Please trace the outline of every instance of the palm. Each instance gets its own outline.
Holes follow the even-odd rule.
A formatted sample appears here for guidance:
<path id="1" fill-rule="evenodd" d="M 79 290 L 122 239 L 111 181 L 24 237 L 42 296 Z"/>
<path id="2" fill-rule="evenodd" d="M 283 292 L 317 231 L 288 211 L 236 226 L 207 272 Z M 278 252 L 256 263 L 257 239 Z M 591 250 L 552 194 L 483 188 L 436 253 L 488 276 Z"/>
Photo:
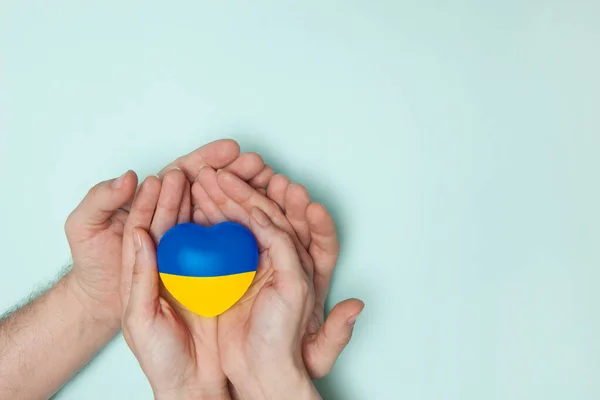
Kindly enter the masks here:
<path id="1" fill-rule="evenodd" d="M 162 183 L 154 177 L 147 178 L 141 187 L 132 207 L 128 226 L 136 226 L 147 229 L 156 246 L 167 230 L 180 223 L 189 222 L 191 217 L 190 185 L 181 171 L 173 170 L 165 174 Z M 217 348 L 217 324 L 216 319 L 207 319 L 193 313 L 180 304 L 160 283 L 160 295 L 178 322 L 178 326 L 186 331 L 193 345 L 190 349 L 195 363 L 194 371 L 197 375 L 194 380 L 205 387 L 214 387 L 215 391 L 226 386 L 226 379 L 221 369 Z M 123 250 L 124 258 L 123 264 L 126 271 L 130 271 L 133 264 L 131 249 L 131 240 L 128 236 L 123 244 L 129 248 Z M 130 283 L 125 283 L 122 288 L 130 287 Z M 123 273 L 124 279 L 131 273 Z M 126 227 L 125 232 L 131 232 Z"/>
<path id="2" fill-rule="evenodd" d="M 234 360 L 241 359 L 240 355 L 247 355 L 251 354 L 259 357 L 263 353 L 259 348 L 280 342 L 280 338 L 286 334 L 282 330 L 288 323 L 281 323 L 288 320 L 290 316 L 302 314 L 302 310 L 294 309 L 294 304 L 281 296 L 273 287 L 274 271 L 270 264 L 268 250 L 265 250 L 261 255 L 256 277 L 254 281 L 246 293 L 231 309 L 219 316 L 218 342 L 221 355 L 223 359 L 230 363 Z M 311 295 L 305 301 L 310 302 Z"/>
<path id="3" fill-rule="evenodd" d="M 305 270 L 311 278 L 315 295 L 314 300 L 311 304 L 312 312 L 302 336 L 302 352 L 304 363 L 312 378 L 319 378 L 327 375 L 341 351 L 350 338 L 352 328 L 351 319 L 356 317 L 363 307 L 363 303 L 356 299 L 350 299 L 337 304 L 331 311 L 327 320 L 328 327 L 324 326 L 324 306 L 339 251 L 339 245 L 333 220 L 325 208 L 317 203 L 311 203 L 306 189 L 300 185 L 292 184 L 284 175 L 274 175 L 269 182 L 266 196 L 227 171 L 217 175 L 211 168 L 203 168 L 198 175 L 198 182 L 192 186 L 192 193 L 196 192 L 198 197 L 204 200 L 200 205 L 199 213 L 204 224 L 213 224 L 229 220 L 248 225 L 250 211 L 255 207 L 262 210 L 278 228 L 288 233 L 294 240 L 301 261 Z M 238 308 L 250 307 L 246 304 L 238 306 L 219 317 L 219 337 L 221 341 L 221 329 L 228 325 L 228 331 L 234 331 L 233 326 L 243 327 L 243 321 L 248 321 L 248 309 L 244 315 Z"/>
<path id="4" fill-rule="evenodd" d="M 217 383 L 225 378 L 220 366 L 220 360 L 217 348 L 217 318 L 204 318 L 190 311 L 179 303 L 161 284 L 161 294 L 168 303 L 181 322 L 182 326 L 186 329 L 194 343 L 194 351 L 196 359 L 202 360 L 198 367 L 200 375 L 205 382 Z"/>
<path id="5" fill-rule="evenodd" d="M 160 388 L 171 387 L 176 388 L 184 385 L 190 377 L 195 375 L 196 344 L 191 333 L 186 325 L 163 298 L 159 298 L 159 311 L 153 320 L 145 321 L 148 325 L 135 327 L 138 331 L 123 330 L 126 339 L 133 349 L 154 349 L 140 356 L 139 360 L 142 367 L 145 371 L 152 371 L 148 379 Z M 165 378 L 174 376 L 178 377 L 176 382 L 169 378 L 165 382 Z M 144 331 L 149 334 L 139 334 Z"/>
<path id="6" fill-rule="evenodd" d="M 85 266 L 85 271 L 75 268 L 73 274 L 84 291 L 93 299 L 104 305 L 108 305 L 110 312 L 120 313 L 119 280 L 115 278 L 120 275 L 124 225 L 128 214 L 125 210 L 117 210 L 110 219 L 99 225 L 89 226 L 78 224 L 68 219 L 65 228 L 73 259 L 74 266 Z"/>

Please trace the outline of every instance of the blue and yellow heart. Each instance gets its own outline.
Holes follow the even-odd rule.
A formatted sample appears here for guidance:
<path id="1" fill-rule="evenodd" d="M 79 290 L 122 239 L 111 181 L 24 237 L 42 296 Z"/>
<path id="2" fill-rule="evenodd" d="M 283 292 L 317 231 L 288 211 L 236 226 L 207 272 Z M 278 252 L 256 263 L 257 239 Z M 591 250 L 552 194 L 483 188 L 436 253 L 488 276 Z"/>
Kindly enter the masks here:
<path id="1" fill-rule="evenodd" d="M 240 224 L 232 222 L 224 222 L 208 228 L 192 223 L 179 224 L 167 231 L 160 241 L 157 251 L 158 270 L 164 286 L 178 302 L 196 314 L 206 317 L 214 317 L 224 312 L 235 304 L 245 293 L 253 281 L 258 264 L 258 248 L 255 238 L 249 230 Z"/>

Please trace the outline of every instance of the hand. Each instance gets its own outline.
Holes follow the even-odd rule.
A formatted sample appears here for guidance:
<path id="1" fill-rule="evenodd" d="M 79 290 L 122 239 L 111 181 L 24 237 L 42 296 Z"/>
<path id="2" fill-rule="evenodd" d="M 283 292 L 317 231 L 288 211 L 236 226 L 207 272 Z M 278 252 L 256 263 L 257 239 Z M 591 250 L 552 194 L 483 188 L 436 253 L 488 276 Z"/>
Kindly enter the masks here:
<path id="1" fill-rule="evenodd" d="M 219 317 L 219 348 L 224 369 L 240 397 L 256 399 L 276 399 L 289 398 L 292 392 L 294 399 L 320 399 L 304 366 L 302 355 L 303 334 L 306 330 L 313 310 L 315 298 L 309 272 L 301 262 L 294 242 L 291 236 L 275 226 L 263 212 L 254 207 L 249 223 L 259 245 L 260 255 L 256 278 L 251 288 L 236 305 Z"/>
<path id="2" fill-rule="evenodd" d="M 191 209 L 189 183 L 182 171 L 175 169 L 165 173 L 162 182 L 156 177 L 149 177 L 142 184 L 133 202 L 125 231 L 133 233 L 124 237 L 123 250 L 123 273 L 122 302 L 128 307 L 123 318 L 124 336 L 138 359 L 152 386 L 155 393 L 171 393 L 177 397 L 184 391 L 199 398 L 224 399 L 229 398 L 226 378 L 221 367 L 217 346 L 216 319 L 203 318 L 189 311 L 173 298 L 160 281 L 154 257 L 154 244 L 158 244 L 162 236 L 174 225 L 190 221 Z M 146 296 L 147 306 L 137 308 L 136 290 L 151 288 L 151 295 Z M 143 252 L 137 251 L 135 231 L 140 234 Z M 145 271 L 141 278 L 145 285 L 138 284 L 138 271 Z M 145 230 L 149 233 L 151 241 L 146 240 Z M 140 259 L 148 266 L 142 270 L 137 267 L 144 267 Z M 147 252 L 153 253 L 148 257 Z"/>
<path id="3" fill-rule="evenodd" d="M 354 322 L 365 305 L 358 299 L 349 299 L 338 303 L 324 320 L 324 307 L 332 276 L 339 253 L 339 245 L 333 219 L 322 204 L 311 202 L 307 190 L 301 185 L 291 183 L 284 175 L 275 175 L 270 179 L 265 196 L 226 170 L 216 173 L 212 168 L 203 168 L 198 175 L 198 181 L 192 187 L 192 197 L 198 205 L 193 217 L 196 222 L 205 225 L 210 225 L 229 220 L 248 225 L 250 212 L 253 207 L 257 207 L 267 214 L 276 226 L 291 235 L 303 264 L 305 264 L 315 292 L 315 304 L 306 330 L 303 334 L 302 354 L 305 365 L 312 378 L 320 378 L 328 374 L 340 354 L 351 338 Z"/>
<path id="4" fill-rule="evenodd" d="M 133 197 L 137 184 L 137 177 L 134 172 L 129 171 L 115 180 L 102 182 L 93 187 L 75 210 L 71 213 L 66 222 L 65 229 L 73 260 L 74 266 L 67 281 L 83 303 L 88 305 L 91 313 L 117 329 L 120 321 L 119 315 L 121 311 L 118 290 L 121 265 L 121 251 L 123 236 L 123 229 L 128 213 L 121 208 Z"/>
<path id="5" fill-rule="evenodd" d="M 167 398 L 179 399 L 194 398 L 194 392 L 203 388 L 194 389 L 194 378 L 196 374 L 194 340 L 184 323 L 165 299 L 159 296 L 159 279 L 156 262 L 155 248 L 152 240 L 146 231 L 137 227 L 134 233 L 135 249 L 135 261 L 132 280 L 131 295 L 123 315 L 123 336 L 138 360 L 152 387 L 156 399 Z"/>
<path id="6" fill-rule="evenodd" d="M 190 218 L 190 208 L 192 204 L 198 204 L 199 198 L 193 196 L 190 203 L 189 181 L 195 181 L 197 173 L 205 166 L 212 168 L 216 165 L 224 164 L 223 160 L 206 156 L 198 157 L 202 154 L 197 151 L 167 166 L 159 175 L 163 180 L 163 189 L 157 204 L 149 203 L 143 200 L 145 196 L 140 196 L 143 191 L 157 191 L 151 183 L 141 187 L 126 224 L 123 245 L 123 269 L 121 287 L 121 297 L 126 304 L 129 293 L 134 262 L 134 244 L 132 234 L 134 227 L 141 227 L 148 230 L 156 243 L 165 232 L 177 223 L 188 222 Z M 217 347 L 217 318 L 210 319 L 201 317 L 189 311 L 173 298 L 161 285 L 161 295 L 170 305 L 183 322 L 192 336 L 197 357 L 197 385 L 210 395 L 228 397 L 227 380 L 222 370 Z M 264 191 L 266 186 L 273 174 L 273 170 L 263 162 L 262 158 L 255 153 L 245 153 L 223 168 L 246 181 L 258 190 Z M 150 222 L 156 206 L 156 214 L 163 214 L 161 218 L 154 217 L 159 223 Z M 187 180 L 181 178 L 181 173 L 172 168 L 181 169 Z M 235 150 L 240 151 L 234 141 Z M 176 193 L 181 193 L 182 199 Z M 193 213 L 195 217 L 199 214 Z M 194 217 L 194 222 L 198 222 Z"/>
<path id="7" fill-rule="evenodd" d="M 131 230 L 124 232 L 124 224 L 129 212 L 129 206 L 137 185 L 137 176 L 132 172 L 127 172 L 120 179 L 103 182 L 92 188 L 82 202 L 71 214 L 67 220 L 65 228 L 73 259 L 74 266 L 69 275 L 70 288 L 87 307 L 92 315 L 112 326 L 116 332 L 119 327 L 122 312 L 119 291 L 121 275 L 122 248 L 123 236 L 130 236 Z M 256 187 L 264 189 L 273 172 L 271 168 L 265 165 L 260 157 L 254 153 L 246 153 L 239 156 L 239 146 L 234 140 L 220 140 L 208 144 L 174 161 L 162 170 L 159 176 L 164 176 L 168 170 L 178 167 L 184 172 L 191 183 L 202 166 L 208 165 L 214 168 L 225 168 Z"/>
<path id="8" fill-rule="evenodd" d="M 157 399 L 168 398 L 180 399 L 193 398 L 225 398 L 226 389 L 210 392 L 213 387 L 204 385 L 202 373 L 202 354 L 197 353 L 196 338 L 188 326 L 168 300 L 160 294 L 161 284 L 158 272 L 155 251 L 155 245 L 169 228 L 177 223 L 188 222 L 191 209 L 189 204 L 182 204 L 186 182 L 184 174 L 176 169 L 164 175 L 162 189 L 160 180 L 156 177 L 149 177 L 143 182 L 131 208 L 130 218 L 134 219 L 140 227 L 133 228 L 132 234 L 133 246 L 124 246 L 129 253 L 122 256 L 133 261 L 129 295 L 124 300 L 124 308 L 122 326 L 125 339 L 138 360 L 151 385 Z"/>

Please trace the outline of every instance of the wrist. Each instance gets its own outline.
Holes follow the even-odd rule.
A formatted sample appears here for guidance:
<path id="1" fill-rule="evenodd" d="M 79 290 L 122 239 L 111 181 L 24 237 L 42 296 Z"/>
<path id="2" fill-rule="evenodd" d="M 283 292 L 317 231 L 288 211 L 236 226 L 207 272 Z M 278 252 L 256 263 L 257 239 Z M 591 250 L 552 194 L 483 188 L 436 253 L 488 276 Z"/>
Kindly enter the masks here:
<path id="1" fill-rule="evenodd" d="M 186 400 L 231 400 L 231 398 L 226 380 L 223 380 L 222 384 L 215 385 L 215 384 L 204 382 L 200 378 L 196 377 L 187 380 L 180 385 L 170 387 L 160 387 L 156 386 L 150 382 L 156 400 L 162 400 L 181 399 Z"/>
<path id="2" fill-rule="evenodd" d="M 241 399 L 256 400 L 279 400 L 283 399 L 298 400 L 315 400 L 321 398 L 306 371 L 302 368 L 291 367 L 285 368 L 280 367 L 267 370 L 254 370 L 250 373 L 229 379 Z"/>
<path id="3" fill-rule="evenodd" d="M 81 286 L 74 275 L 72 270 L 62 278 L 62 280 L 69 295 L 72 299 L 82 307 L 82 313 L 85 314 L 84 319 L 92 321 L 94 324 L 103 329 L 113 336 L 119 331 L 121 324 L 121 317 L 120 312 L 113 307 L 109 307 L 92 298 L 88 294 Z"/>
<path id="4" fill-rule="evenodd" d="M 163 391 L 154 390 L 154 396 L 155 400 L 230 400 L 231 398 L 227 390 L 220 393 L 213 393 L 209 394 L 205 393 L 195 393 L 195 392 L 183 389 L 173 389 L 175 390 Z"/>
<path id="5" fill-rule="evenodd" d="M 160 392 L 155 390 L 154 393 L 154 399 L 157 400 L 176 400 L 178 399 L 185 400 L 192 399 L 182 390 L 176 390 L 164 391 Z"/>

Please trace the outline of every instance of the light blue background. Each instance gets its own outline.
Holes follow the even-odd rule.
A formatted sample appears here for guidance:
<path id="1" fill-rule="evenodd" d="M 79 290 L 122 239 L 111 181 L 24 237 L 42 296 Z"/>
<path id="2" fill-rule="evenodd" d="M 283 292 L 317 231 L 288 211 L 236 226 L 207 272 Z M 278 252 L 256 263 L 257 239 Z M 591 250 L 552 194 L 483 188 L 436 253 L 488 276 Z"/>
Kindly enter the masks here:
<path id="1" fill-rule="evenodd" d="M 276 168 L 308 186 L 313 195 L 334 210 L 344 247 L 331 294 L 331 302 L 354 296 L 365 299 L 367 309 L 357 322 L 355 338 L 322 388 L 327 399 L 596 399 L 600 397 L 600 194 L 598 174 L 600 166 L 600 2 L 592 0 L 474 1 L 187 1 L 2 1 L 0 8 L 0 83 L 2 196 L 2 272 L 0 305 L 4 310 L 53 277 L 70 256 L 62 228 L 65 218 L 92 184 L 132 168 L 142 175 L 153 173 L 170 160 L 210 140 L 231 135 L 247 150 L 259 151 Z M 121 337 L 59 395 L 59 399 L 145 399 L 151 396 L 149 386 Z"/>

